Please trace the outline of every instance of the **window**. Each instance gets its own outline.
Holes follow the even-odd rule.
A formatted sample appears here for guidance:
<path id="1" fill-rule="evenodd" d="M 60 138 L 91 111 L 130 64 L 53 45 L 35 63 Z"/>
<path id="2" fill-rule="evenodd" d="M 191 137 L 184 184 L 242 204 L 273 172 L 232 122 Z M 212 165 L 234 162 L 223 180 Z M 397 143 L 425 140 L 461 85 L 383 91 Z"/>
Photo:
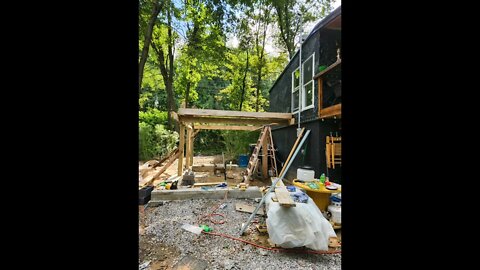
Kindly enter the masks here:
<path id="1" fill-rule="evenodd" d="M 303 80 L 302 103 L 302 111 L 309 109 L 314 107 L 314 84 L 313 80 L 314 72 L 314 54 L 312 54 L 307 60 L 303 62 Z M 299 103 L 300 81 L 300 70 L 298 67 L 292 74 L 292 113 L 297 113 L 299 109 Z"/>
<path id="2" fill-rule="evenodd" d="M 314 70 L 314 54 L 313 54 L 304 62 L 303 63 L 303 80 L 304 88 L 302 94 L 302 111 L 309 109 L 314 107 L 314 102 L 313 104 L 314 96 L 314 92 L 313 90 L 314 86 L 313 82 Z"/>

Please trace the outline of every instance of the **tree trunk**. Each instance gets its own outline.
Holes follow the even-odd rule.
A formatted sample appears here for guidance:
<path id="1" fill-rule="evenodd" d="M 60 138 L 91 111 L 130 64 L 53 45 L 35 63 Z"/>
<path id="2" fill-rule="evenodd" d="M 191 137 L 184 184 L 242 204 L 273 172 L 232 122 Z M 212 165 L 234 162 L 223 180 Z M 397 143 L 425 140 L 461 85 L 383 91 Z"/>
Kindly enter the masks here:
<path id="1" fill-rule="evenodd" d="M 163 6 L 163 2 L 156 1 L 151 15 L 149 19 L 148 26 L 146 30 L 142 52 L 139 64 L 139 92 L 140 92 L 143 79 L 144 67 L 147 59 L 150 46 L 152 38 L 152 34 L 155 23 L 156 18 L 157 18 L 159 13 Z"/>
<path id="2" fill-rule="evenodd" d="M 274 2 L 274 7 L 276 11 L 277 14 L 278 24 L 280 28 L 280 35 L 284 44 L 284 45 L 287 50 L 289 55 L 289 60 L 290 58 L 291 60 L 294 55 L 294 50 L 293 41 L 291 41 L 291 36 L 289 27 L 290 27 L 289 23 L 288 2 L 286 1 L 283 6 L 279 6 L 279 3 Z"/>
<path id="3" fill-rule="evenodd" d="M 168 41 L 169 73 L 169 78 L 168 83 L 166 86 L 167 93 L 169 94 L 169 104 L 168 121 L 168 125 L 171 129 L 174 127 L 172 122 L 171 113 L 172 111 L 176 111 L 177 110 L 176 105 L 174 98 L 173 83 L 174 71 L 174 67 L 173 63 L 174 59 L 173 50 L 173 46 L 172 23 L 171 10 L 170 7 L 167 11 L 168 29 Z"/>
<path id="4" fill-rule="evenodd" d="M 241 100 L 240 105 L 240 109 L 238 110 L 242 111 L 243 101 L 244 101 L 244 97 L 246 82 L 246 77 L 248 72 L 249 64 L 249 54 L 248 49 L 247 47 L 247 52 L 246 67 L 244 76 L 243 80 L 242 89 Z"/>
<path id="5" fill-rule="evenodd" d="M 191 83 L 190 81 L 187 81 L 186 87 L 185 98 L 185 108 L 188 108 L 189 104 L 188 105 L 189 95 Z"/>
<path id="6" fill-rule="evenodd" d="M 259 110 L 259 99 L 261 87 L 262 69 L 264 65 L 264 60 L 263 62 L 265 45 L 266 33 L 268 26 L 269 13 L 268 8 L 265 8 L 264 11 L 265 16 L 264 20 L 263 37 L 262 46 L 260 51 L 259 62 L 259 66 L 258 71 L 257 78 L 256 105 L 256 112 L 260 111 Z M 257 51 L 258 49 L 258 32 L 257 30 Z"/>

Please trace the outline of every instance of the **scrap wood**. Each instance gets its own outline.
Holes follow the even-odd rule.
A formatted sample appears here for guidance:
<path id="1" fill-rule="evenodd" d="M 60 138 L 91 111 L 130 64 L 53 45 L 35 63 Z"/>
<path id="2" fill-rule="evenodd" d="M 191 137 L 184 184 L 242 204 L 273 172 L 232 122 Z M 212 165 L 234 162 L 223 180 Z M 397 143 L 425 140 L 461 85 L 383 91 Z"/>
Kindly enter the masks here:
<path id="1" fill-rule="evenodd" d="M 242 203 L 236 203 L 235 206 L 235 208 L 237 211 L 249 213 L 253 213 L 256 207 Z M 263 209 L 259 209 L 259 212 L 258 210 L 257 214 L 262 215 L 264 215 L 264 213 Z"/>
<path id="2" fill-rule="evenodd" d="M 223 183 L 225 182 L 213 182 L 209 183 L 196 183 L 192 186 L 194 187 L 203 186 L 218 185 Z"/>
<path id="3" fill-rule="evenodd" d="M 287 207 L 296 207 L 296 204 L 291 197 L 289 192 L 283 182 L 281 178 L 277 183 L 275 189 L 275 194 L 279 204 L 282 206 Z"/>
<path id="4" fill-rule="evenodd" d="M 180 150 L 177 148 L 176 148 L 173 150 L 164 157 L 161 159 L 160 160 L 158 163 L 153 166 L 154 168 L 158 166 L 164 162 L 177 152 Z"/>
<path id="5" fill-rule="evenodd" d="M 177 148 L 176 150 L 177 152 L 172 156 L 169 159 L 169 160 L 159 171 L 152 175 L 146 178 L 144 183 L 143 183 L 142 187 L 148 185 L 152 184 L 154 180 L 169 168 L 173 163 L 180 155 L 180 150 L 179 152 Z"/>

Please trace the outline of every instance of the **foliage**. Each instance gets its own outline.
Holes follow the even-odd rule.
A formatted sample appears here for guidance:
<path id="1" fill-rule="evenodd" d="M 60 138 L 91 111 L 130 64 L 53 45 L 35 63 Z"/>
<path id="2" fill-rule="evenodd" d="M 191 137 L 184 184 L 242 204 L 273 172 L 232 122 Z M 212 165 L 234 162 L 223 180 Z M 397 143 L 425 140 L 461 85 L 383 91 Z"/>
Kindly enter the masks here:
<path id="1" fill-rule="evenodd" d="M 326 15 L 331 9 L 332 0 L 139 0 L 139 59 L 152 15 L 155 4 L 161 3 L 161 8 L 153 27 L 151 45 L 145 62 L 139 94 L 139 129 L 140 159 L 148 159 L 161 156 L 174 146 L 178 139 L 178 133 L 169 131 L 173 126 L 168 126 L 168 111 L 180 107 L 188 100 L 188 107 L 209 109 L 238 110 L 247 111 L 267 111 L 269 91 L 297 48 L 296 42 L 304 26 Z M 256 142 L 259 132 L 203 130 L 195 138 L 195 154 L 218 154 L 225 151 L 230 158 L 237 158 L 239 154 L 249 153 L 248 144 Z M 272 46 L 272 38 L 284 51 L 277 55 L 269 54 L 265 48 L 265 42 Z M 227 36 L 234 37 L 238 42 L 238 46 L 227 46 Z"/>
<path id="2" fill-rule="evenodd" d="M 153 127 L 158 124 L 162 125 L 166 125 L 167 121 L 167 112 L 158 110 L 159 109 L 152 108 L 144 112 L 142 111 L 139 112 L 139 121 L 147 124 Z"/>
<path id="3" fill-rule="evenodd" d="M 244 154 L 249 154 L 249 144 L 257 142 L 260 132 L 258 131 L 251 131 L 253 132 L 245 131 L 231 131 L 227 130 L 223 132 L 223 136 L 225 143 L 226 159 L 237 159 L 239 155 Z"/>
<path id="4" fill-rule="evenodd" d="M 167 154 L 173 150 L 176 146 L 179 138 L 178 133 L 167 130 L 163 125 L 158 124 L 154 126 L 144 122 L 139 122 L 139 160 L 146 161 L 155 158 L 157 159 Z"/>

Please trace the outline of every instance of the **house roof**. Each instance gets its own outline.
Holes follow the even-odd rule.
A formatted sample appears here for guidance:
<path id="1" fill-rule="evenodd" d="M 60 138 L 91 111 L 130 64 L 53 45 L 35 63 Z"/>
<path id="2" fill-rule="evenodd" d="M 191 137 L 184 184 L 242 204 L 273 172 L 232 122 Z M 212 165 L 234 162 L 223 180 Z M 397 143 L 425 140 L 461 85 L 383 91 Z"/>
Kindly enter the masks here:
<path id="1" fill-rule="evenodd" d="M 336 18 L 341 15 L 341 6 L 339 6 L 322 20 L 316 24 L 310 33 L 302 44 L 303 48 L 303 44 L 307 42 L 315 33 L 326 26 L 330 23 Z M 299 52 L 299 50 L 297 50 L 293 57 L 285 67 L 284 69 L 270 89 L 269 92 L 271 92 L 273 88 L 274 88 L 281 77 L 282 77 L 284 73 L 288 68 Z"/>

